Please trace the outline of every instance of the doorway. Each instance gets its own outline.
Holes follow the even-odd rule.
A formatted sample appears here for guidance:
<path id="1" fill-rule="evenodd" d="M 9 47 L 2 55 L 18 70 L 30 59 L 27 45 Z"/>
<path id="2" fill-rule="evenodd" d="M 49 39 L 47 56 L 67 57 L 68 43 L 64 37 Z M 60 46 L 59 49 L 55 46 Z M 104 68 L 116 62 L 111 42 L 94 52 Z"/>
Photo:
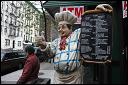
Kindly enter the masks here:
<path id="1" fill-rule="evenodd" d="M 15 48 L 15 40 L 13 40 L 13 48 Z"/>

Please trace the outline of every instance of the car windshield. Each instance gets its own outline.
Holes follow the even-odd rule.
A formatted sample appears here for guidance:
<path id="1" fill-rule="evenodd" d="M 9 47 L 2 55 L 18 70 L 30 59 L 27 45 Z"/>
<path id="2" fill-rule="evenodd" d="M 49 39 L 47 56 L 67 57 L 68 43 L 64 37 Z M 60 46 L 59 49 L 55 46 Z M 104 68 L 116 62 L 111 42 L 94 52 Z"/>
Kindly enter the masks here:
<path id="1" fill-rule="evenodd" d="M 4 53 L 2 51 L 1 54 L 1 62 L 3 58 L 4 57 Z"/>

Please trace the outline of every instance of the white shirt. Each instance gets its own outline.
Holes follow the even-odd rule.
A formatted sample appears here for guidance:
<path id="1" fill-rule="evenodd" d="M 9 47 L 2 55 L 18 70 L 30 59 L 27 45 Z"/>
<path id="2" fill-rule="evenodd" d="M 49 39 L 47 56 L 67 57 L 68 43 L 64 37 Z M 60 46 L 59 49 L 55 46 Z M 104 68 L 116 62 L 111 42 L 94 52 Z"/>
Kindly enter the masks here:
<path id="1" fill-rule="evenodd" d="M 54 66 L 55 70 L 65 71 L 65 70 L 68 64 L 69 67 L 68 70 L 71 71 L 75 69 L 75 68 L 79 68 L 80 67 L 79 56 L 80 56 L 79 54 L 79 50 L 78 45 L 80 33 L 80 29 L 81 28 L 77 29 L 73 32 L 72 33 L 66 40 L 66 46 L 65 50 L 60 50 L 59 47 L 60 49 L 59 43 L 60 45 L 60 39 L 62 38 L 58 38 L 53 41 L 50 46 L 47 46 L 45 50 L 42 51 L 49 51 L 49 55 L 50 53 L 53 57 L 54 55 Z"/>

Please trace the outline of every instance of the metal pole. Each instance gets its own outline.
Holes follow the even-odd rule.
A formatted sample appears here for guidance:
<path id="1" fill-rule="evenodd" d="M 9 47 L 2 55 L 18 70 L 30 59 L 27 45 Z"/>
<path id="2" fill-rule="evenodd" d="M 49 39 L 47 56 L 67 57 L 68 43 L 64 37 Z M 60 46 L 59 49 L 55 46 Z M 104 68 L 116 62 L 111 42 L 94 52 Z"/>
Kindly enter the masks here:
<path id="1" fill-rule="evenodd" d="M 45 29 L 45 38 L 47 42 L 47 32 L 46 27 L 47 27 L 46 23 L 46 19 L 45 12 L 43 9 L 44 8 L 42 2 L 40 0 L 40 2 L 42 9 L 44 17 Z"/>

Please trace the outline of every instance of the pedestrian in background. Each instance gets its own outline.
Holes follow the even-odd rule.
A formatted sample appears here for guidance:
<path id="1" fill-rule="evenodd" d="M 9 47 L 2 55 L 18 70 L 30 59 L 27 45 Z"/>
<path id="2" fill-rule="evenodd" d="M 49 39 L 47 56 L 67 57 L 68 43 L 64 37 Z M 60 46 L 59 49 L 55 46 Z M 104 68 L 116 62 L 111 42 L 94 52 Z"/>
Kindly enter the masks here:
<path id="1" fill-rule="evenodd" d="M 31 84 L 35 82 L 36 80 L 37 82 L 39 70 L 40 68 L 40 64 L 39 60 L 35 54 L 35 52 L 34 54 L 35 50 L 33 46 L 29 45 L 25 47 L 26 57 L 27 55 L 26 59 L 22 74 L 18 81 L 17 80 L 17 84 Z"/>

